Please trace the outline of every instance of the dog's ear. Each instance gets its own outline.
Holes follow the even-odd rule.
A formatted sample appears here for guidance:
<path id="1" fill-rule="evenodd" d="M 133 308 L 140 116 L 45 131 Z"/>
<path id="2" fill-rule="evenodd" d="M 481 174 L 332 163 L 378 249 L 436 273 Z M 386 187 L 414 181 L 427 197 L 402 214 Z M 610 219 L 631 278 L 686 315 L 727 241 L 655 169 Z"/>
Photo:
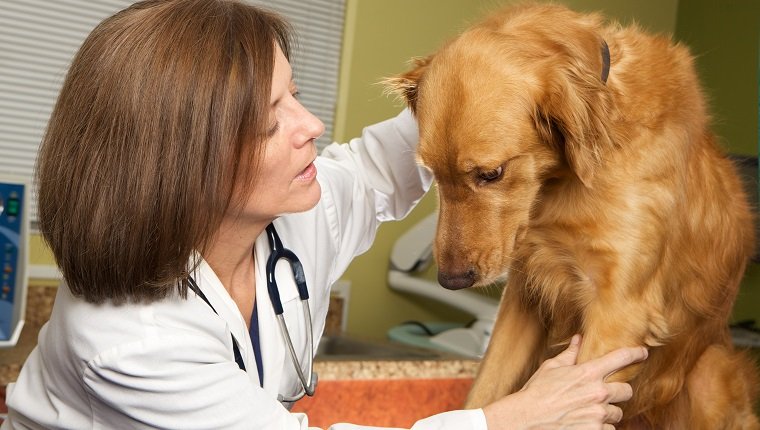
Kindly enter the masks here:
<path id="1" fill-rule="evenodd" d="M 586 55 L 570 52 L 566 60 L 559 63 L 547 81 L 543 99 L 538 102 L 534 116 L 537 130 L 541 138 L 563 153 L 569 166 L 585 186 L 591 188 L 598 167 L 606 153 L 614 144 L 611 127 L 612 115 L 613 116 L 610 90 L 606 85 L 606 71 L 599 43 L 589 48 L 594 52 Z"/>
<path id="2" fill-rule="evenodd" d="M 402 74 L 384 79 L 382 83 L 385 87 L 385 91 L 390 94 L 395 94 L 400 98 L 408 105 L 412 112 L 416 114 L 416 109 L 419 83 L 433 57 L 432 55 L 424 58 L 414 58 L 412 61 L 412 69 Z"/>

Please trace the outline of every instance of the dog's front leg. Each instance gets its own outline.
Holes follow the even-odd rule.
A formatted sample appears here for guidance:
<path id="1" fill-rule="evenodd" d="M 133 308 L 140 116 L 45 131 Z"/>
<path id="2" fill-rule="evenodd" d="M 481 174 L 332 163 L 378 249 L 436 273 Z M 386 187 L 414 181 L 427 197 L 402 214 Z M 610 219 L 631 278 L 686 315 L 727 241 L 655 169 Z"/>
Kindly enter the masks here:
<path id="1" fill-rule="evenodd" d="M 501 300 L 500 306 L 490 341 L 465 405 L 466 408 L 480 408 L 520 389 L 537 367 L 539 360 L 542 356 L 539 349 L 544 345 L 545 333 L 538 319 L 535 309 L 524 304 L 518 294 L 518 287 L 511 283 L 506 288 Z"/>
<path id="2" fill-rule="evenodd" d="M 655 317 L 657 314 L 638 303 L 634 298 L 610 298 L 602 294 L 585 308 L 583 319 L 583 339 L 578 359 L 580 363 L 599 357 L 613 350 L 623 347 L 646 346 L 653 346 L 658 344 L 656 338 L 664 338 L 666 332 L 664 319 Z M 629 382 L 638 374 L 641 367 L 641 362 L 626 367 L 607 378 L 611 381 Z M 620 318 L 624 313 L 628 314 L 629 318 Z M 648 318 L 635 317 L 648 314 Z"/>

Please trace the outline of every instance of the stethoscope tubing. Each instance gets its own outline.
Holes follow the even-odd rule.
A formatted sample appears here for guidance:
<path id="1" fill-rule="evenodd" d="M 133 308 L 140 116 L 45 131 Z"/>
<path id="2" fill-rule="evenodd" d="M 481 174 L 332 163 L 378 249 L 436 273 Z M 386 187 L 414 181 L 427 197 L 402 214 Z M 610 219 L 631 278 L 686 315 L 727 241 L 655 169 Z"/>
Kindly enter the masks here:
<path id="1" fill-rule="evenodd" d="M 267 288 L 276 315 L 282 315 L 284 312 L 275 275 L 275 269 L 278 262 L 281 258 L 287 260 L 291 268 L 301 301 L 305 301 L 309 299 L 309 295 L 304 272 L 302 264 L 295 254 L 290 250 L 284 247 L 272 223 L 266 227 L 267 236 L 271 251 L 270 255 L 267 261 L 266 268 Z"/>
<path id="2" fill-rule="evenodd" d="M 271 251 L 266 267 L 267 288 L 283 339 L 287 347 L 291 360 L 303 389 L 303 393 L 292 397 L 288 397 L 278 394 L 278 401 L 285 402 L 293 402 L 301 399 L 304 395 L 313 396 L 317 385 L 318 379 L 317 373 L 313 369 L 313 329 L 310 308 L 308 300 L 309 296 L 303 267 L 300 261 L 292 251 L 284 247 L 274 225 L 270 223 L 266 228 L 267 236 Z M 284 312 L 275 275 L 276 265 L 281 258 L 287 260 L 291 268 L 298 291 L 304 314 L 304 318 L 308 332 L 308 363 L 309 369 L 308 378 L 304 373 L 299 361 L 288 329 L 283 316 Z"/>

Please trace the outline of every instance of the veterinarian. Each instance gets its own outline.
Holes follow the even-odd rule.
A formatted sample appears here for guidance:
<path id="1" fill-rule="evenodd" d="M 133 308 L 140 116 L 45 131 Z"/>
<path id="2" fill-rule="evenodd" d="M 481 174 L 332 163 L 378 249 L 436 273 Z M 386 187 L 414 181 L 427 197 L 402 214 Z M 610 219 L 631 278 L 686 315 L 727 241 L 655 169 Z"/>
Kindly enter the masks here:
<path id="1" fill-rule="evenodd" d="M 38 160 L 40 230 L 52 249 L 66 281 L 59 287 L 52 314 L 16 383 L 7 387 L 8 418 L 1 428 L 51 428 L 308 429 L 308 418 L 287 410 L 292 401 L 313 392 L 312 350 L 324 328 L 330 285 L 339 278 L 354 257 L 371 246 L 379 222 L 403 218 L 431 185 L 430 174 L 415 164 L 416 124 L 408 112 L 365 129 L 362 136 L 345 145 L 332 144 L 317 158 L 314 141 L 323 131 L 323 124 L 299 103 L 288 60 L 288 27 L 279 17 L 238 2 L 201 0 L 149 1 L 138 3 L 104 21 L 89 35 L 72 63 L 51 118 Z M 592 362 L 574 365 L 580 339 L 576 336 L 567 351 L 544 363 L 523 390 L 482 409 L 446 412 L 417 422 L 415 429 L 512 429 L 536 425 L 593 429 L 620 420 L 620 409 L 612 404 L 631 398 L 629 385 L 603 382 L 608 373 L 646 357 L 643 348 L 620 349 Z M 334 429 L 358 428 L 339 423 Z"/>

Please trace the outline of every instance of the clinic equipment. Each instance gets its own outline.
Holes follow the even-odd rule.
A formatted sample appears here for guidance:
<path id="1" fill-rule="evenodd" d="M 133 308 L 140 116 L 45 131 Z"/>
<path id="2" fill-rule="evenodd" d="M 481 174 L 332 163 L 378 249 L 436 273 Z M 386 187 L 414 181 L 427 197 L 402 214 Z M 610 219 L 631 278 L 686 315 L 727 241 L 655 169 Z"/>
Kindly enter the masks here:
<path id="1" fill-rule="evenodd" d="M 0 294 L 0 347 L 12 347 L 17 343 L 25 321 L 26 297 L 28 282 L 27 267 L 28 263 L 30 182 L 22 179 L 6 176 L 0 176 L 0 244 L 2 276 Z"/>
<path id="2" fill-rule="evenodd" d="M 477 293 L 465 290 L 454 291 L 446 289 L 436 282 L 413 276 L 413 274 L 423 272 L 432 262 L 432 245 L 435 235 L 438 213 L 434 212 L 410 229 L 397 240 L 392 250 L 388 280 L 390 288 L 398 291 L 416 294 L 444 303 L 475 316 L 474 322 L 465 327 L 453 327 L 434 334 L 428 339 L 434 346 L 472 358 L 481 358 L 489 342 L 498 307 L 498 301 Z"/>
<path id="3" fill-rule="evenodd" d="M 302 264 L 295 254 L 290 250 L 284 247 L 273 225 L 269 224 L 266 229 L 267 237 L 270 245 L 271 253 L 267 261 L 266 269 L 267 287 L 270 298 L 280 329 L 281 334 L 290 354 L 291 360 L 299 379 L 302 389 L 294 396 L 285 396 L 279 393 L 277 400 L 281 402 L 294 402 L 301 399 L 304 395 L 313 396 L 318 382 L 317 373 L 313 371 L 313 333 L 310 307 L 308 302 L 309 296 Z M 296 354 L 289 331 L 283 317 L 284 312 L 280 297 L 275 275 L 275 270 L 277 263 L 282 258 L 289 262 L 299 294 L 309 335 L 308 372 L 308 378 L 304 373 Z M 191 275 L 188 279 L 189 287 L 204 300 L 213 311 L 217 313 Z M 235 360 L 241 370 L 246 371 L 238 345 L 237 341 L 232 334 L 232 343 Z"/>

